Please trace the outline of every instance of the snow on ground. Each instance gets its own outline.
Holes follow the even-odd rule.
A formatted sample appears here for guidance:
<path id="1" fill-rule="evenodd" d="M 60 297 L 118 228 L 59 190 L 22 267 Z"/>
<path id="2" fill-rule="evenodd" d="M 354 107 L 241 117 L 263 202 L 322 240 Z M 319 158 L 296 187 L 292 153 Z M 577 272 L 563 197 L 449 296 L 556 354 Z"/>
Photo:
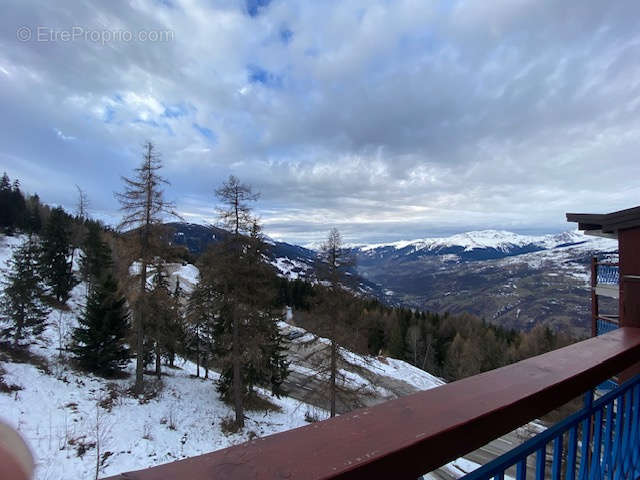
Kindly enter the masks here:
<path id="1" fill-rule="evenodd" d="M 581 263 L 575 261 L 575 259 L 594 252 L 609 252 L 616 251 L 618 247 L 616 240 L 606 238 L 582 235 L 583 242 L 575 245 L 561 246 L 545 250 L 504 258 L 499 260 L 499 264 L 504 266 L 522 263 L 526 264 L 533 269 L 541 269 L 546 266 L 564 270 L 573 277 L 584 282 L 585 286 L 590 286 L 590 276 L 589 267 Z M 609 261 L 617 261 L 616 255 L 608 254 L 603 256 Z"/>
<path id="2" fill-rule="evenodd" d="M 0 268 L 3 272 L 6 267 L 6 263 L 11 257 L 15 248 L 19 246 L 28 238 L 24 235 L 14 236 L 8 236 L 0 235 Z"/>
<path id="3" fill-rule="evenodd" d="M 218 377 L 214 374 L 210 380 L 191 378 L 196 367 L 187 361 L 178 369 L 169 371 L 162 381 L 164 385 L 158 396 L 145 403 L 122 392 L 131 386 L 132 378 L 110 381 L 93 376 L 79 375 L 66 368 L 58 371 L 57 375 L 45 374 L 32 365 L 3 362 L 5 383 L 18 385 L 24 388 L 10 395 L 0 393 L 0 417 L 15 428 L 25 437 L 37 459 L 37 479 L 91 478 L 96 466 L 95 448 L 89 447 L 83 456 L 79 456 L 79 448 L 94 443 L 98 424 L 101 452 L 112 452 L 101 469 L 101 476 L 139 469 L 212 451 L 249 440 L 249 431 L 262 436 L 305 425 L 304 414 L 306 410 L 299 402 L 286 398 L 269 400 L 281 408 L 280 412 L 263 413 L 249 412 L 245 431 L 241 434 L 225 435 L 221 430 L 221 420 L 232 415 L 232 409 L 218 399 L 213 381 Z M 110 392 L 116 392 L 117 397 L 110 410 L 100 407 L 99 402 L 109 400 Z M 147 376 L 147 381 L 153 383 L 153 379 Z"/>
<path id="4" fill-rule="evenodd" d="M 428 373 L 404 361 L 386 357 L 363 356 L 344 349 L 339 350 L 345 361 L 353 366 L 368 370 L 377 375 L 389 377 L 406 382 L 417 390 L 424 390 L 445 384 L 443 380 Z M 303 329 L 281 321 L 277 323 L 282 333 L 294 344 L 302 345 L 314 342 L 329 344 L 329 339 L 317 337 Z M 367 383 L 367 390 L 376 391 L 381 387 L 375 385 L 355 372 L 349 371 L 348 376 L 353 379 L 356 385 L 360 387 Z M 317 374 L 313 369 L 300 365 L 296 365 L 291 367 L 301 373 L 312 375 Z"/>
<path id="5" fill-rule="evenodd" d="M 179 276 L 182 281 L 186 281 L 194 285 L 198 282 L 199 276 L 199 272 L 198 268 L 191 264 L 185 264 L 187 265 L 182 265 L 176 270 L 175 274 Z"/>
<path id="6" fill-rule="evenodd" d="M 365 357 L 343 349 L 342 353 L 348 363 L 370 370 L 375 373 L 393 378 L 398 380 L 402 380 L 420 390 L 425 390 L 445 384 L 443 380 L 428 373 L 406 362 L 388 357 Z"/>
<path id="7" fill-rule="evenodd" d="M 183 292 L 187 294 L 191 293 L 198 281 L 199 277 L 199 269 L 195 266 L 191 264 L 173 263 L 164 263 L 163 268 L 168 277 L 168 286 L 172 292 L 175 288 L 177 280 Z M 148 288 L 153 288 L 153 283 L 155 275 L 155 266 L 149 265 L 147 269 L 147 284 Z M 136 261 L 131 264 L 129 268 L 129 274 L 133 276 L 141 274 L 141 263 Z"/>
<path id="8" fill-rule="evenodd" d="M 36 480 L 53 480 L 67 478 L 95 478 L 96 458 L 95 442 L 99 440 L 101 455 L 100 477 L 148 467 L 208 452 L 246 441 L 253 435 L 263 436 L 305 425 L 305 412 L 318 410 L 299 401 L 286 397 L 276 399 L 261 391 L 281 411 L 271 412 L 248 412 L 245 431 L 238 434 L 224 434 L 221 429 L 222 420 L 232 417 L 232 408 L 219 400 L 215 387 L 216 373 L 211 371 L 209 380 L 193 377 L 196 365 L 187 361 L 178 361 L 175 369 L 164 368 L 162 387 L 155 396 L 147 399 L 134 397 L 126 392 L 133 384 L 134 362 L 126 368 L 127 379 L 110 380 L 74 371 L 67 362 L 58 360 L 58 346 L 68 342 L 78 314 L 82 311 L 86 290 L 82 283 L 74 289 L 70 301 L 71 311 L 61 314 L 54 310 L 49 317 L 49 325 L 40 339 L 30 346 L 30 351 L 48 360 L 48 372 L 31 363 L 1 362 L 2 376 L 6 384 L 22 388 L 10 393 L 0 393 L 0 419 L 16 428 L 25 438 L 35 454 L 37 465 Z M 362 356 L 342 349 L 346 362 L 360 371 L 340 369 L 341 379 L 367 391 L 385 396 L 389 393 L 366 377 L 366 369 L 377 375 L 404 381 L 418 391 L 442 385 L 443 381 L 405 362 L 390 358 Z M 325 344 L 327 339 L 315 337 L 306 330 L 279 321 L 279 326 L 292 342 L 300 344 L 312 340 Z M 197 268 L 191 265 L 174 264 L 170 270 L 170 278 L 179 277 L 182 286 L 193 286 L 197 281 Z M 478 466 L 464 459 L 459 459 L 444 466 L 445 470 L 456 478 Z M 0 262 L 4 264 L 11 254 L 11 249 L 23 241 L 24 237 L 0 237 Z M 304 366 L 293 364 L 292 369 L 300 373 L 316 374 Z M 146 380 L 151 385 L 157 384 L 153 377 L 147 375 Z"/>
<path id="9" fill-rule="evenodd" d="M 304 262 L 286 257 L 279 257 L 271 262 L 278 270 L 281 276 L 288 278 L 290 280 L 306 277 L 310 269 L 310 266 Z"/>
<path id="10" fill-rule="evenodd" d="M 19 363 L 9 360 L 3 351 L 0 365 L 3 381 L 18 388 L 10 393 L 0 393 L 0 420 L 10 424 L 23 435 L 34 453 L 37 463 L 36 480 L 45 480 L 94 478 L 96 465 L 96 437 L 100 438 L 100 450 L 106 457 L 100 471 L 100 477 L 143 468 L 208 452 L 246 441 L 253 435 L 264 436 L 307 424 L 304 418 L 309 406 L 287 397 L 276 399 L 264 391 L 260 392 L 281 410 L 276 412 L 247 412 L 246 428 L 243 433 L 227 435 L 221 431 L 222 420 L 232 416 L 232 408 L 219 400 L 215 387 L 216 373 L 211 371 L 209 380 L 192 377 L 196 370 L 195 364 L 187 361 L 178 361 L 176 370 L 165 367 L 162 385 L 155 397 L 147 399 L 134 398 L 126 392 L 132 386 L 135 367 L 132 361 L 126 370 L 127 379 L 109 380 L 75 371 L 68 362 L 58 360 L 58 346 L 69 341 L 71 331 L 77 324 L 76 317 L 82 310 L 86 293 L 84 285 L 80 284 L 73 291 L 69 303 L 71 311 L 62 314 L 54 309 L 50 314 L 48 325 L 42 336 L 30 346 L 30 351 L 43 359 L 40 367 L 30 363 Z M 14 248 L 23 241 L 24 237 L 0 237 L 0 259 L 3 269 Z M 197 278 L 195 267 L 187 265 L 177 268 L 175 274 L 190 282 Z M 156 385 L 155 377 L 145 376 L 148 384 Z"/>

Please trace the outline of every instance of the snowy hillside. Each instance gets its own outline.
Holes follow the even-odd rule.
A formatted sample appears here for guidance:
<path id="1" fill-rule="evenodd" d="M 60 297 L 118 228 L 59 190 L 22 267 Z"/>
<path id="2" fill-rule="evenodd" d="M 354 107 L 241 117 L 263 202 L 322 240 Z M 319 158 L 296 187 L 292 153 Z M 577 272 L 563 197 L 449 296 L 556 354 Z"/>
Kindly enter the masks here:
<path id="1" fill-rule="evenodd" d="M 146 381 L 154 386 L 155 393 L 146 397 L 133 397 L 128 391 L 133 382 L 134 365 L 133 360 L 126 370 L 125 378 L 108 380 L 74 370 L 70 364 L 66 353 L 58 348 L 67 344 L 83 306 L 86 290 L 81 283 L 73 289 L 68 312 L 51 311 L 45 332 L 29 346 L 28 353 L 15 350 L 5 343 L 0 353 L 0 420 L 9 423 L 24 436 L 36 457 L 38 480 L 72 478 L 77 479 L 94 478 L 98 461 L 100 477 L 143 468 L 219 449 L 248 440 L 254 436 L 263 436 L 307 424 L 308 414 L 327 416 L 316 407 L 290 397 L 277 399 L 262 391 L 263 397 L 275 406 L 273 411 L 248 411 L 245 430 L 237 435 L 224 433 L 222 427 L 224 420 L 232 416 L 232 408 L 219 400 L 214 383 L 218 373 L 210 372 L 209 379 L 195 378 L 196 366 L 189 361 L 178 360 L 174 369 L 164 366 L 161 382 L 147 374 Z M 372 392 L 376 392 L 376 383 L 388 378 L 389 390 L 382 387 L 377 402 L 397 396 L 394 379 L 410 392 L 442 384 L 440 380 L 403 362 L 391 359 L 370 359 L 347 352 L 349 360 L 360 372 L 343 371 L 344 382 L 358 388 L 361 381 L 370 382 Z M 198 270 L 192 265 L 171 264 L 169 269 L 172 283 L 179 276 L 182 288 L 189 289 L 197 282 Z M 13 247 L 21 242 L 21 238 L 0 236 L 0 264 L 4 267 Z M 282 322 L 280 327 L 289 335 L 295 331 L 299 339 L 308 333 Z M 304 370 L 304 365 L 296 364 L 292 353 L 293 371 Z"/>
<path id="2" fill-rule="evenodd" d="M 386 292 L 388 303 L 406 305 L 429 311 L 457 313 L 468 312 L 505 327 L 527 330 L 542 322 L 577 336 L 585 335 L 589 328 L 590 310 L 588 284 L 590 258 L 595 255 L 603 259 L 616 259 L 617 240 L 585 235 L 575 231 L 543 236 L 524 236 L 501 231 L 481 231 L 434 239 L 427 239 L 383 245 L 368 245 L 356 250 L 358 273 L 381 286 Z M 615 311 L 615 305 L 606 311 Z"/>

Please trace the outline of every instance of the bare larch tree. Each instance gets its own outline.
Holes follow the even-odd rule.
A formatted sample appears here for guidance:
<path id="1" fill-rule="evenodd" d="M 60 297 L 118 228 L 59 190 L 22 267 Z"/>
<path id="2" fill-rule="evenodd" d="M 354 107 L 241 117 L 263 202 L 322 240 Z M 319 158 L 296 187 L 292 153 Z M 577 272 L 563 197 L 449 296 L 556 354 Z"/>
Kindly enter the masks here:
<path id="1" fill-rule="evenodd" d="M 227 181 L 215 192 L 222 205 L 218 210 L 219 219 L 223 227 L 231 232 L 230 247 L 232 256 L 235 260 L 234 264 L 239 265 L 245 246 L 244 236 L 251 233 L 254 221 L 249 203 L 257 200 L 260 195 L 253 193 L 250 185 L 242 184 L 237 177 L 231 175 Z M 232 355 L 233 381 L 232 385 L 236 428 L 244 428 L 244 409 L 243 402 L 244 390 L 241 373 L 240 322 L 241 321 L 237 306 L 232 304 L 230 311 L 232 326 Z"/>
<path id="2" fill-rule="evenodd" d="M 354 264 L 353 259 L 344 248 L 342 238 L 337 228 L 331 228 L 326 240 L 322 245 L 319 254 L 319 261 L 317 267 L 317 274 L 321 284 L 321 290 L 319 310 L 320 316 L 319 321 L 324 324 L 318 327 L 318 331 L 329 339 L 329 358 L 328 367 L 329 381 L 328 388 L 329 392 L 330 416 L 334 417 L 336 413 L 336 396 L 339 389 L 336 382 L 339 369 L 340 353 L 340 340 L 346 333 L 342 324 L 339 320 L 345 313 L 348 294 L 346 290 L 350 279 L 348 273 L 349 268 Z"/>
<path id="3" fill-rule="evenodd" d="M 174 204 L 165 200 L 163 186 L 170 183 L 158 173 L 162 166 L 162 162 L 152 143 L 147 141 L 144 145 L 144 153 L 141 165 L 135 169 L 135 173 L 132 178 L 122 177 L 124 184 L 124 192 L 115 194 L 120 203 L 123 214 L 123 218 L 118 227 L 120 231 L 136 229 L 135 242 L 137 249 L 136 255 L 140 264 L 140 285 L 135 308 L 135 331 L 137 356 L 136 361 L 136 377 L 134 391 L 137 395 L 144 391 L 144 320 L 147 289 L 147 269 L 154 256 L 153 239 L 157 226 L 161 225 L 164 217 L 168 215 L 180 218 L 176 212 Z"/>

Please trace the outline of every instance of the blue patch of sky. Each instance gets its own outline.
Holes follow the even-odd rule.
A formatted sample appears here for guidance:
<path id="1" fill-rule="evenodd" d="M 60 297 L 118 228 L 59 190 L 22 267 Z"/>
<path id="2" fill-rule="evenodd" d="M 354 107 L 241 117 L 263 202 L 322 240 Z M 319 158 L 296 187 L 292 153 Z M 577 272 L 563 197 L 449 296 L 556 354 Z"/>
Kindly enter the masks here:
<path id="1" fill-rule="evenodd" d="M 442 44 L 438 42 L 436 35 L 430 32 L 420 32 L 422 33 L 411 35 L 400 35 L 398 39 L 398 46 L 407 51 L 407 53 L 412 52 L 431 52 L 441 48 Z"/>
<path id="2" fill-rule="evenodd" d="M 161 6 L 169 8 L 175 8 L 176 5 L 170 0 L 154 0 L 154 3 Z"/>
<path id="3" fill-rule="evenodd" d="M 280 29 L 279 36 L 282 43 L 286 44 L 290 43 L 293 37 L 293 31 L 292 31 L 286 27 L 284 27 Z"/>
<path id="4" fill-rule="evenodd" d="M 215 141 L 215 136 L 214 132 L 210 128 L 200 125 L 199 124 L 194 122 L 192 125 L 198 132 L 206 138 L 211 141 Z"/>
<path id="5" fill-rule="evenodd" d="M 310 48 L 306 48 L 303 52 L 305 56 L 313 58 L 318 57 L 320 54 L 320 49 L 316 47 L 308 47 Z"/>
<path id="6" fill-rule="evenodd" d="M 160 127 L 160 123 L 159 125 L 155 120 L 146 120 L 141 118 L 137 118 L 133 120 L 132 123 L 139 123 L 155 127 Z"/>
<path id="7" fill-rule="evenodd" d="M 156 128 L 162 128 L 166 130 L 168 135 L 172 136 L 176 135 L 169 124 L 165 122 L 160 122 L 160 123 L 155 120 L 149 119 L 145 119 L 138 117 L 131 122 L 137 124 L 142 124 Z"/>
<path id="8" fill-rule="evenodd" d="M 115 109 L 109 106 L 108 106 L 104 108 L 103 117 L 103 121 L 106 123 L 111 123 L 114 121 L 115 117 Z"/>
<path id="9" fill-rule="evenodd" d="M 278 75 L 274 74 L 263 68 L 259 66 L 255 65 L 250 65 L 247 67 L 248 71 L 248 81 L 251 83 L 258 83 L 270 87 L 282 87 L 282 77 Z"/>
<path id="10" fill-rule="evenodd" d="M 168 118 L 177 118 L 185 116 L 189 113 L 190 110 L 196 110 L 190 106 L 183 103 L 178 104 L 170 105 L 163 104 L 165 109 L 161 116 Z"/>
<path id="11" fill-rule="evenodd" d="M 260 11 L 265 8 L 270 4 L 271 0 L 246 0 L 246 6 L 247 12 L 251 17 L 255 17 L 259 15 Z"/>

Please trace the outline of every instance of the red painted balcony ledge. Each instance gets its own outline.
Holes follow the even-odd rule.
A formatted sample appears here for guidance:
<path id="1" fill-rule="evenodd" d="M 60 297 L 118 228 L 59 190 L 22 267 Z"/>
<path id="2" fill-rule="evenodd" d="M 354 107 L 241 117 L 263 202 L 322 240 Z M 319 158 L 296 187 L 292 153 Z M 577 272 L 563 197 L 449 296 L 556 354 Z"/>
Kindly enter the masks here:
<path id="1" fill-rule="evenodd" d="M 231 479 L 253 479 L 402 478 L 413 479 L 482 446 L 492 440 L 556 408 L 637 362 L 640 357 L 640 328 L 624 327 L 610 333 L 498 369 L 372 407 L 357 410 L 338 417 L 199 456 L 113 477 L 109 480 L 164 480 L 182 478 L 193 480 Z"/>

